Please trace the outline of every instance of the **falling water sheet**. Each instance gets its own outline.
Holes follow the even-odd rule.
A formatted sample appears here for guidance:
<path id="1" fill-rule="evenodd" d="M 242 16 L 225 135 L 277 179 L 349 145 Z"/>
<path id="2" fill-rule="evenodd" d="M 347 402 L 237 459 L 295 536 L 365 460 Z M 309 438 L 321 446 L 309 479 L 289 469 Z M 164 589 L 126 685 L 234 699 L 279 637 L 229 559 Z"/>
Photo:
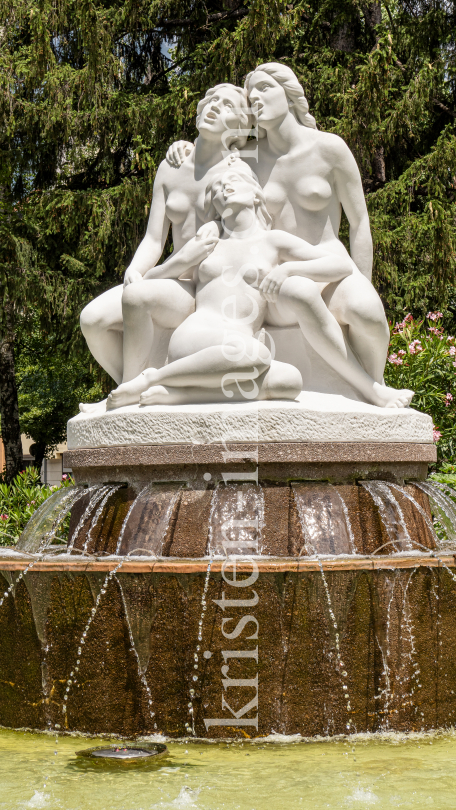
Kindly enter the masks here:
<path id="1" fill-rule="evenodd" d="M 40 506 L 32 516 L 26 525 L 22 533 L 16 546 L 17 551 L 32 553 L 38 552 L 43 544 L 43 540 L 48 535 L 52 539 L 51 535 L 58 530 L 58 525 L 54 527 L 57 518 L 61 511 L 63 520 L 79 495 L 84 493 L 83 488 L 76 485 L 71 487 L 66 487 L 55 492 Z"/>
<path id="2" fill-rule="evenodd" d="M 427 481 L 425 482 L 416 482 L 416 486 L 418 487 L 428 495 L 435 516 L 446 535 L 447 539 L 450 543 L 456 543 L 456 505 L 442 489 L 440 485 Z M 442 545 L 440 541 L 439 545 Z"/>
<path id="3" fill-rule="evenodd" d="M 303 549 L 309 555 L 317 554 L 319 557 L 352 556 L 355 551 L 354 538 L 346 504 L 336 487 L 325 484 L 293 484 L 292 489 L 300 520 L 304 540 Z"/>
<path id="4" fill-rule="evenodd" d="M 144 488 L 135 499 L 127 514 L 121 529 L 117 545 L 116 554 L 132 556 L 161 556 L 170 524 L 182 490 L 182 483 L 153 484 Z"/>
<path id="5" fill-rule="evenodd" d="M 362 486 L 368 491 L 378 508 L 383 525 L 387 532 L 392 549 L 397 552 L 405 550 L 412 550 L 412 543 L 401 508 L 387 483 L 382 481 L 362 481 Z"/>
<path id="6" fill-rule="evenodd" d="M 222 557 L 234 555 L 247 556 L 260 556 L 262 551 L 262 530 L 264 523 L 264 495 L 263 490 L 260 486 L 251 484 L 242 484 L 238 486 L 226 485 L 220 485 L 214 490 L 209 521 L 209 547 L 208 552 L 210 557 Z"/>

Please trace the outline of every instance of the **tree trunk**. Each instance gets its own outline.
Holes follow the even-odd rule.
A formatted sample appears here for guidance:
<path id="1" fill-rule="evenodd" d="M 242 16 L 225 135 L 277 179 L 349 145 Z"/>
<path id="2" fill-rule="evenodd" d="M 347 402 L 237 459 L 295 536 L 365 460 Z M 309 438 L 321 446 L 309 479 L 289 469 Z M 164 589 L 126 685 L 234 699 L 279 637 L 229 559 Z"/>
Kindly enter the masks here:
<path id="1" fill-rule="evenodd" d="M 2 335 L 0 341 L 0 398 L 1 432 L 5 453 L 5 478 L 8 484 L 23 470 L 23 458 L 16 382 L 14 358 L 14 345 L 15 339 L 13 317 L 13 306 L 8 300 L 4 306 Z"/>
<path id="2" fill-rule="evenodd" d="M 381 3 L 377 0 L 373 2 L 364 7 L 365 19 L 366 26 L 376 39 L 377 40 L 375 33 L 374 28 L 381 23 L 382 19 Z"/>
<path id="3" fill-rule="evenodd" d="M 34 461 L 33 466 L 36 468 L 38 473 L 40 473 L 44 458 L 46 453 L 47 447 L 46 443 L 42 442 L 36 442 L 30 446 L 30 454 L 34 456 Z"/>
<path id="4" fill-rule="evenodd" d="M 374 151 L 373 162 L 373 168 L 375 181 L 378 186 L 384 185 L 386 181 L 384 150 L 384 146 L 380 146 Z"/>

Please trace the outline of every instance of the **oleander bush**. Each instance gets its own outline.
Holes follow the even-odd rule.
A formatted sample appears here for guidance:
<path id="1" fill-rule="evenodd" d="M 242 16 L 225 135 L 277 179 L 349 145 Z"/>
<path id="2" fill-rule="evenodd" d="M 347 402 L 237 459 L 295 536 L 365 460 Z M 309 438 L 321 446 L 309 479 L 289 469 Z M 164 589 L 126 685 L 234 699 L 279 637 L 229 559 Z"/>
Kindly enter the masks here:
<path id="1" fill-rule="evenodd" d="M 69 486 L 75 482 L 68 476 L 64 476 L 60 485 L 54 486 L 48 486 L 40 484 L 40 477 L 36 467 L 30 467 L 16 477 L 10 484 L 0 482 L 0 546 L 12 546 L 16 544 L 27 522 L 38 507 L 51 495 L 58 489 Z"/>
<path id="2" fill-rule="evenodd" d="M 411 404 L 413 408 L 431 415 L 434 422 L 434 438 L 436 442 L 440 461 L 453 459 L 456 455 L 456 337 L 446 333 L 442 325 L 442 312 L 430 312 L 424 320 L 416 320 L 409 313 L 403 321 L 394 325 L 391 329 L 390 349 L 385 370 L 385 383 L 395 388 L 411 388 L 415 393 Z"/>

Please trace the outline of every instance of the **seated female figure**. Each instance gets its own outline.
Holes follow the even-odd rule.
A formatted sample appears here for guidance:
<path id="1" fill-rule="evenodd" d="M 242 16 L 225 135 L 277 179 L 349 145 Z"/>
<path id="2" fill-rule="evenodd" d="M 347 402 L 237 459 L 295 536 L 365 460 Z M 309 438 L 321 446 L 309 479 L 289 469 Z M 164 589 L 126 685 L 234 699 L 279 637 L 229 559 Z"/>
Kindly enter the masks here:
<path id="1" fill-rule="evenodd" d="M 279 265 L 285 274 L 299 276 L 319 295 L 317 284 L 337 281 L 353 273 L 353 263 L 349 256 L 342 258 L 284 231 L 270 229 L 271 219 L 267 211 L 263 192 L 258 182 L 240 162 L 213 182 L 208 187 L 208 201 L 222 220 L 222 234 L 209 256 L 199 264 L 195 311 L 173 333 L 169 346 L 169 363 L 161 369 L 148 368 L 134 379 L 121 385 L 109 395 L 107 407 L 111 409 L 138 402 L 145 405 L 254 399 L 295 399 L 301 391 L 302 382 L 300 372 L 293 366 L 275 361 L 271 352 L 259 337 L 267 307 L 267 299 L 260 288 Z M 172 257 L 173 274 L 187 271 L 186 249 Z M 194 252 L 188 242 L 187 251 Z"/>

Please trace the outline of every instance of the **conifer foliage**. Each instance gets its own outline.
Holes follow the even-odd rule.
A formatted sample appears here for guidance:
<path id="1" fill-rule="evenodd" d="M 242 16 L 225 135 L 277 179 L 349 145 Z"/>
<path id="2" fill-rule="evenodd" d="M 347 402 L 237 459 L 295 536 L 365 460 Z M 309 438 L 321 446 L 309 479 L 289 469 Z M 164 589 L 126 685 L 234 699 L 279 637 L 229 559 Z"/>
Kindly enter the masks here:
<path id="1" fill-rule="evenodd" d="M 206 88 L 220 81 L 242 82 L 245 74 L 261 61 L 282 60 L 298 74 L 320 128 L 340 134 L 352 147 L 362 171 L 375 244 L 374 280 L 393 319 L 400 320 L 405 308 L 419 316 L 437 307 L 452 316 L 455 263 L 455 220 L 456 168 L 455 9 L 453 0 L 389 0 L 383 3 L 358 0 L 310 0 L 293 4 L 277 0 L 13 0 L 1 0 L 0 41 L 0 402 L 9 478 L 20 468 L 14 348 L 18 317 L 29 311 L 77 345 L 77 315 L 85 302 L 119 281 L 145 229 L 155 171 L 173 139 L 194 140 L 196 103 Z"/>

